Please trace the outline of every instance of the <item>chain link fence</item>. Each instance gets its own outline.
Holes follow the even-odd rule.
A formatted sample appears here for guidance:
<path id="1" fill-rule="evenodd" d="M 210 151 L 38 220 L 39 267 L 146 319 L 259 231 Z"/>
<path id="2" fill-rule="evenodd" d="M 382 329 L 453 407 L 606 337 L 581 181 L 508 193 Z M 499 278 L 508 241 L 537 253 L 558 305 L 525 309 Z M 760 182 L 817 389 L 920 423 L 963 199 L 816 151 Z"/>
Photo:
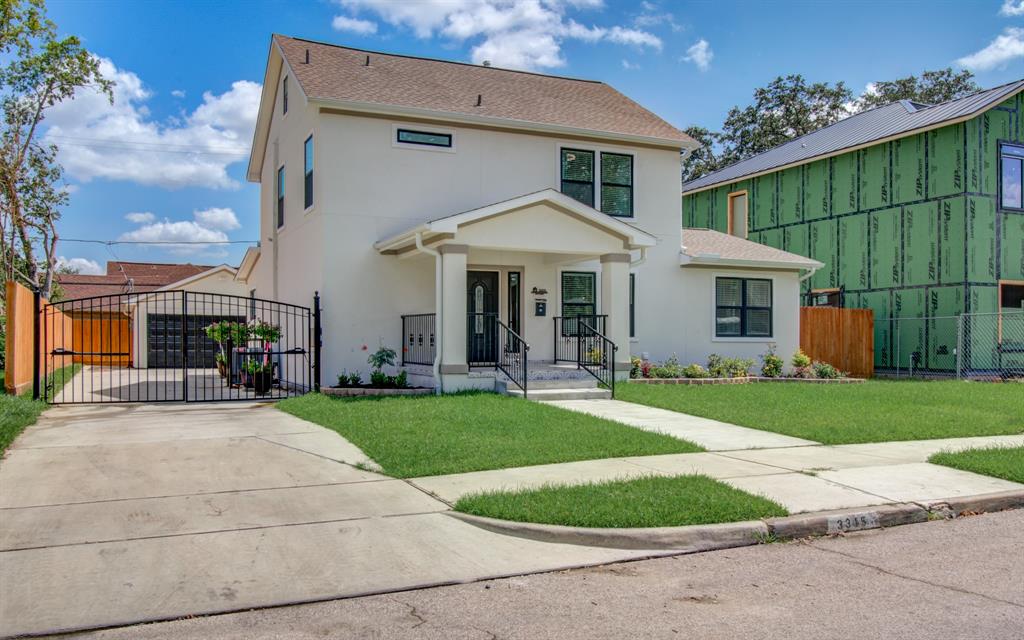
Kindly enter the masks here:
<path id="1" fill-rule="evenodd" d="M 895 377 L 947 377 L 996 380 L 1013 379 L 1024 380 L 1024 310 L 990 313 L 976 313 L 947 316 L 894 318 L 887 321 L 876 322 L 876 360 L 878 373 Z"/>

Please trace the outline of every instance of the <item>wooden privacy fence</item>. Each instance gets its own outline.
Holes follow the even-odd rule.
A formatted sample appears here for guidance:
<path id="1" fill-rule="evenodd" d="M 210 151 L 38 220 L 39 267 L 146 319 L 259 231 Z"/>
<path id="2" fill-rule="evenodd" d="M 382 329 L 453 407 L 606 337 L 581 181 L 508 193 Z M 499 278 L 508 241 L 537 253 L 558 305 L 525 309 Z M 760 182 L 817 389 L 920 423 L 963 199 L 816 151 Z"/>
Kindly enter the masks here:
<path id="1" fill-rule="evenodd" d="M 826 362 L 855 377 L 872 377 L 874 373 L 874 326 L 873 311 L 869 309 L 854 309 L 823 307 L 801 307 L 800 312 L 800 348 L 814 360 Z"/>

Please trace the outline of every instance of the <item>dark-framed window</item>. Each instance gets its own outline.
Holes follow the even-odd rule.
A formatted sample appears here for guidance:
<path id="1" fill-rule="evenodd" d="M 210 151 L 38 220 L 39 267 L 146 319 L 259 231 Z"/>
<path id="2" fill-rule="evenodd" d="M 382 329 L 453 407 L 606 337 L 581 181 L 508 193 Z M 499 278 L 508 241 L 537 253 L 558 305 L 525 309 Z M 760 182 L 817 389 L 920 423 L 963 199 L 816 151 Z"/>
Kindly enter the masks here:
<path id="1" fill-rule="evenodd" d="M 633 156 L 625 154 L 601 152 L 601 211 L 612 216 L 633 217 Z"/>
<path id="2" fill-rule="evenodd" d="M 278 228 L 282 227 L 285 222 L 285 166 L 283 165 L 277 170 L 276 199 L 277 224 Z"/>
<path id="3" fill-rule="evenodd" d="M 593 207 L 595 195 L 595 174 L 594 165 L 595 155 L 593 151 L 563 148 L 561 152 L 560 162 L 561 192 L 584 204 Z"/>
<path id="4" fill-rule="evenodd" d="M 313 206 L 313 136 L 311 135 L 304 141 L 304 207 L 307 209 Z"/>
<path id="5" fill-rule="evenodd" d="M 522 335 L 520 319 L 521 317 L 521 273 L 517 271 L 509 271 L 507 277 L 507 295 L 508 325 L 510 329 L 518 334 Z"/>
<path id="6" fill-rule="evenodd" d="M 630 272 L 629 277 L 629 337 L 635 337 L 635 274 Z"/>
<path id="7" fill-rule="evenodd" d="M 769 338 L 773 335 L 772 305 L 773 301 L 772 281 L 768 279 L 717 277 L 716 285 L 715 337 L 746 337 Z"/>
<path id="8" fill-rule="evenodd" d="M 563 271 L 561 277 L 561 315 L 563 316 L 562 329 L 564 335 L 576 335 L 578 328 L 575 320 L 568 320 L 572 318 L 579 318 L 590 319 L 589 324 L 593 325 L 596 321 L 594 317 L 596 313 L 596 272 Z M 601 330 L 598 326 L 593 329 Z"/>
<path id="9" fill-rule="evenodd" d="M 288 110 L 288 77 L 286 76 L 282 81 L 282 115 L 287 114 Z"/>
<path id="10" fill-rule="evenodd" d="M 400 128 L 397 129 L 396 140 L 399 143 L 447 148 L 451 148 L 453 144 L 453 134 L 413 130 Z"/>
<path id="11" fill-rule="evenodd" d="M 1024 145 L 1018 145 L 1004 143 L 1000 145 L 1000 208 L 1024 211 L 1024 164 Z"/>

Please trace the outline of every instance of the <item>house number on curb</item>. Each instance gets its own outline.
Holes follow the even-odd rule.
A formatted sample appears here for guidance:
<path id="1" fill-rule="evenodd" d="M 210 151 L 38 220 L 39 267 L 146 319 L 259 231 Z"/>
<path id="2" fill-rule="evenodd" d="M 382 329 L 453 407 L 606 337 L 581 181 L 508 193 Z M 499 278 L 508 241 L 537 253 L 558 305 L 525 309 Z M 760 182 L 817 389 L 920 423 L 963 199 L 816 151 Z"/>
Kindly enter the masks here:
<path id="1" fill-rule="evenodd" d="M 837 516 L 832 516 L 828 517 L 827 526 L 827 533 L 832 534 L 874 528 L 878 528 L 878 516 L 874 513 L 862 513 Z"/>

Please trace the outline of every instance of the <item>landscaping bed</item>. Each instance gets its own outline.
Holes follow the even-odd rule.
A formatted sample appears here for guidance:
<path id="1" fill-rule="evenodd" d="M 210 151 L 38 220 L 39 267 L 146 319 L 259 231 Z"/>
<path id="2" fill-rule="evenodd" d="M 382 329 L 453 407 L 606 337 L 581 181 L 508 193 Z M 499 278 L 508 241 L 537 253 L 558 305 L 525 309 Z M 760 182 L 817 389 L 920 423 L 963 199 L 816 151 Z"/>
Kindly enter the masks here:
<path id="1" fill-rule="evenodd" d="M 322 388 L 321 392 L 326 395 L 337 397 L 380 396 L 398 396 L 421 395 L 429 395 L 434 393 L 434 389 L 425 387 L 388 388 L 386 387 L 381 388 L 369 386 L 363 386 L 355 387 L 349 386 L 347 387 L 332 387 Z"/>
<path id="2" fill-rule="evenodd" d="M 948 381 L 869 381 L 860 384 L 838 385 L 803 385 L 799 384 L 706 386 L 623 384 L 616 386 L 617 399 L 699 416 L 724 422 L 830 444 L 839 444 L 1014 434 L 1024 433 L 1024 396 L 1019 385 Z"/>
<path id="3" fill-rule="evenodd" d="M 689 475 L 672 477 L 653 477 L 579 485 L 553 486 L 529 490 L 491 492 L 467 495 L 458 500 L 454 507 L 456 511 L 495 519 L 581 527 L 632 528 L 681 526 L 737 522 L 788 515 L 786 509 L 771 500 L 739 490 L 706 476 Z"/>
<path id="4" fill-rule="evenodd" d="M 833 379 L 823 378 L 797 378 L 787 377 L 773 378 L 758 376 L 745 376 L 747 377 L 724 378 L 640 378 L 630 379 L 630 383 L 647 384 L 712 385 L 762 383 L 783 383 L 838 384 L 863 383 L 865 379 L 861 378 L 837 378 Z"/>
<path id="5" fill-rule="evenodd" d="M 999 447 L 970 449 L 953 453 L 943 452 L 932 455 L 928 461 L 932 463 L 1024 484 L 1024 446 L 1020 447 Z"/>
<path id="6" fill-rule="evenodd" d="M 360 448 L 390 475 L 398 477 L 415 477 L 593 459 L 703 451 L 697 445 L 662 434 L 647 432 L 611 421 L 551 406 L 484 392 L 467 392 L 440 396 L 335 398 L 315 393 L 285 400 L 275 405 L 281 410 L 334 430 Z"/>
<path id="7" fill-rule="evenodd" d="M 705 367 L 695 363 L 683 366 L 675 355 L 660 363 L 635 357 L 631 359 L 630 380 L 656 384 L 663 380 L 673 381 L 666 384 L 739 384 L 755 381 L 791 381 L 832 382 L 850 379 L 845 373 L 828 363 L 813 360 L 799 349 L 791 356 L 789 369 L 785 369 L 785 361 L 772 349 L 761 355 L 761 366 L 757 371 L 759 375 L 752 375 L 751 371 L 755 366 L 755 359 L 723 357 L 717 354 L 709 354 Z"/>

